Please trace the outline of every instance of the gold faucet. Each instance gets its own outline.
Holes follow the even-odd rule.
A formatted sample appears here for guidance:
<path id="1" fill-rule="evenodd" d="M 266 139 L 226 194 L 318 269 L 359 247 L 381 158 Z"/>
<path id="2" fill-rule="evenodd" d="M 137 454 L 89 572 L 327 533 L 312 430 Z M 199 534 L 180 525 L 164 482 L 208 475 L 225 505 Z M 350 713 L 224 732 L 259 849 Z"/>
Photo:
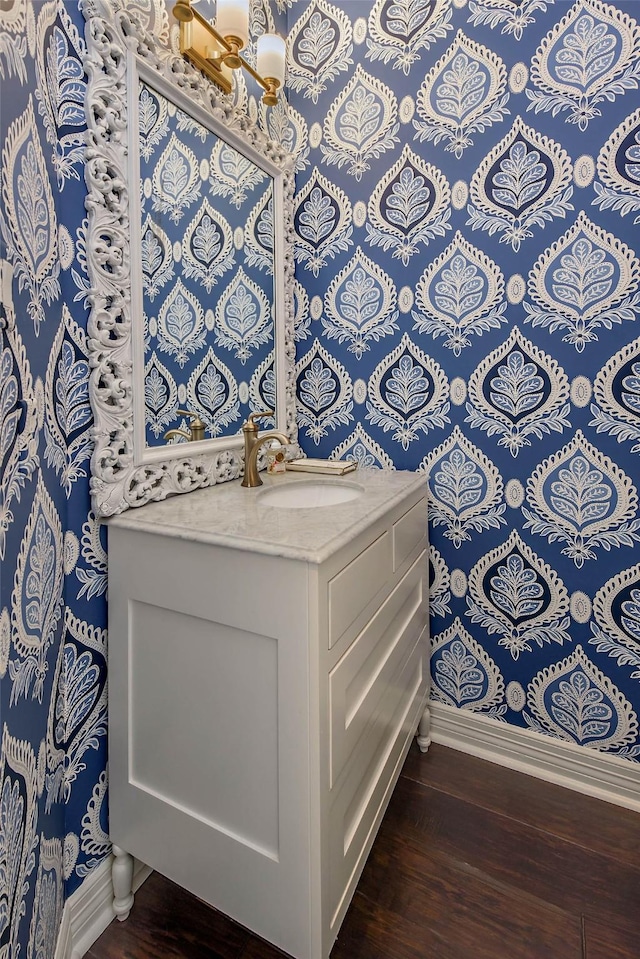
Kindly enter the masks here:
<path id="1" fill-rule="evenodd" d="M 241 486 L 247 488 L 253 488 L 263 485 L 258 472 L 257 463 L 257 457 L 259 449 L 264 443 L 274 439 L 278 440 L 282 446 L 289 445 L 289 440 L 281 431 L 273 431 L 258 437 L 258 427 L 254 420 L 258 418 L 275 415 L 273 409 L 261 412 L 256 412 L 249 415 L 247 420 L 243 425 L 242 429 L 244 436 L 244 475 Z"/>
<path id="2" fill-rule="evenodd" d="M 177 413 L 191 418 L 190 428 L 189 431 L 177 428 L 167 431 L 164 435 L 163 439 L 168 440 L 176 436 L 181 436 L 189 441 L 199 441 L 205 439 L 205 425 L 198 415 L 186 410 L 177 409 Z"/>

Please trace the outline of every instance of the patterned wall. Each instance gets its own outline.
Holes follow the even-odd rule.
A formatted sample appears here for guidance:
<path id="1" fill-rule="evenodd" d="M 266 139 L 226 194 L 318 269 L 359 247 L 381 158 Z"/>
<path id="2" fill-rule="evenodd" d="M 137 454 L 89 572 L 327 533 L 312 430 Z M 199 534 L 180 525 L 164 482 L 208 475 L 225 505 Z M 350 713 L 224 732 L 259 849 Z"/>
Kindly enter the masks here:
<path id="1" fill-rule="evenodd" d="M 640 220 L 640 31 L 635 3 L 606 4 L 598 0 L 378 0 L 374 3 L 289 0 L 290 102 L 302 133 L 296 197 L 299 413 L 302 445 L 313 456 L 354 456 L 366 464 L 424 471 L 429 476 L 431 531 L 432 694 L 436 701 L 632 760 L 640 758 L 640 591 L 638 477 L 640 415 L 640 262 L 634 249 Z"/>
<path id="2" fill-rule="evenodd" d="M 632 232 L 640 214 L 640 35 L 631 2 L 524 0 L 407 0 L 330 4 L 322 0 L 274 0 L 275 16 L 288 16 L 292 58 L 290 108 L 272 110 L 268 123 L 298 152 L 297 328 L 301 441 L 310 455 L 353 455 L 366 464 L 428 471 L 432 504 L 431 588 L 434 695 L 441 701 L 637 761 L 639 754 L 640 523 L 635 466 L 640 448 L 640 337 L 634 337 L 640 273 Z M 85 230 L 82 167 L 84 25 L 76 3 L 7 0 L 0 9 L 0 290 L 0 727 L 0 956 L 51 959 L 64 900 L 109 852 L 106 813 L 106 538 L 91 512 L 88 491 L 91 422 L 87 395 Z M 149 27 L 166 36 L 168 21 L 155 0 L 140 0 L 140 11 Z"/>
<path id="3" fill-rule="evenodd" d="M 0 207 L 0 366 L 0 719 L 2 742 L 0 771 L 0 956 L 50 959 L 54 954 L 64 899 L 110 851 L 106 815 L 106 537 L 90 509 L 88 481 L 91 447 L 86 344 L 85 191 L 83 177 L 84 81 L 84 21 L 76 4 L 11 0 L 0 8 L 0 173 L 2 196 Z"/>

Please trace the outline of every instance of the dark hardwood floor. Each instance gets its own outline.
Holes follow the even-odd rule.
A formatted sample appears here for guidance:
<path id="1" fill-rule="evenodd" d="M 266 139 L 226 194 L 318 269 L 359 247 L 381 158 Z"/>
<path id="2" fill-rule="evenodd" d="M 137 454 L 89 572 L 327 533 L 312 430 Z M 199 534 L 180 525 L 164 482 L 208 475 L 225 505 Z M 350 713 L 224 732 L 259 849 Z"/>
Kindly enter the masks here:
<path id="1" fill-rule="evenodd" d="M 330 959 L 640 959 L 640 815 L 433 744 L 425 756 L 413 745 Z M 87 954 L 87 959 L 282 959 L 282 953 L 155 873 L 138 891 L 133 911 L 125 923 L 114 921 Z"/>

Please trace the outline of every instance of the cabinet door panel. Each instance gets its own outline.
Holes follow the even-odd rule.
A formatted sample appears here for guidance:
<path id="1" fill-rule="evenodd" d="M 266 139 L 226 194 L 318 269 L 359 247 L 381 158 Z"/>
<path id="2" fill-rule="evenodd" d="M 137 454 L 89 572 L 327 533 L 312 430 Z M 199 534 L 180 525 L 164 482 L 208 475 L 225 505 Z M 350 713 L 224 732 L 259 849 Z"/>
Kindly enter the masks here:
<path id="1" fill-rule="evenodd" d="M 278 712 L 277 693 L 278 645 L 275 639 L 136 601 L 130 603 L 129 676 L 130 726 L 129 782 L 188 816 L 193 817 L 272 858 L 278 858 Z"/>

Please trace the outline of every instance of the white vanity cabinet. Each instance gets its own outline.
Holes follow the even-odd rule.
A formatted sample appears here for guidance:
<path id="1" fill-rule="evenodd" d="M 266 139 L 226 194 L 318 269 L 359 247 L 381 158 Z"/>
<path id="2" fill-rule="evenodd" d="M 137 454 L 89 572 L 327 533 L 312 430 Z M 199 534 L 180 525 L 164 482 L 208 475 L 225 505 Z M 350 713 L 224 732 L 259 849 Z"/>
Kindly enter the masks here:
<path id="1" fill-rule="evenodd" d="M 428 694 L 427 529 L 425 478 L 412 473 L 371 471 L 352 475 L 364 491 L 357 501 L 319 509 L 264 508 L 258 491 L 227 484 L 130 511 L 109 522 L 109 582 L 110 834 L 114 843 L 298 959 L 327 959 L 409 747 L 424 713 Z M 420 744 L 428 746 L 428 720 L 422 722 Z M 289 474 L 270 483 L 305 482 Z"/>

